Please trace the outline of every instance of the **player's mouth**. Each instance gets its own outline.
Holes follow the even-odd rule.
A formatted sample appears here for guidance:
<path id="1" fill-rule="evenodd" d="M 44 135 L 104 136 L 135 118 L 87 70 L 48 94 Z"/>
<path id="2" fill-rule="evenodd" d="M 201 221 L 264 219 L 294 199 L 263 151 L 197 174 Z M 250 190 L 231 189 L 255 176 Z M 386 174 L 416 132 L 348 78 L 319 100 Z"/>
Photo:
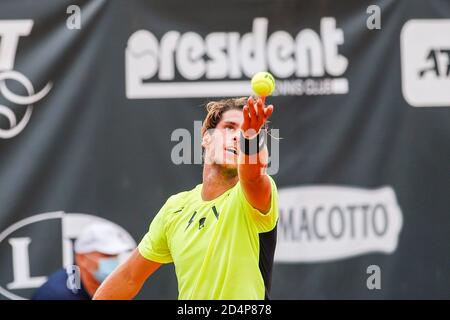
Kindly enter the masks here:
<path id="1" fill-rule="evenodd" d="M 224 149 L 227 150 L 225 151 L 235 154 L 233 155 L 238 155 L 237 150 L 237 149 L 233 147 L 229 147 Z"/>

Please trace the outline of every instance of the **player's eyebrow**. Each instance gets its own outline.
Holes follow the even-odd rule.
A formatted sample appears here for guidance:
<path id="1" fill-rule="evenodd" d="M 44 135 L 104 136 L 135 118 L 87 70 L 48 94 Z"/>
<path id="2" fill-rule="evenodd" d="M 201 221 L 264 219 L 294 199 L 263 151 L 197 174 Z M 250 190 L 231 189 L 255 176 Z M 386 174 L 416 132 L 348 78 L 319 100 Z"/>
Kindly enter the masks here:
<path id="1" fill-rule="evenodd" d="M 234 121 L 224 121 L 224 125 L 227 125 L 238 126 L 238 123 Z"/>

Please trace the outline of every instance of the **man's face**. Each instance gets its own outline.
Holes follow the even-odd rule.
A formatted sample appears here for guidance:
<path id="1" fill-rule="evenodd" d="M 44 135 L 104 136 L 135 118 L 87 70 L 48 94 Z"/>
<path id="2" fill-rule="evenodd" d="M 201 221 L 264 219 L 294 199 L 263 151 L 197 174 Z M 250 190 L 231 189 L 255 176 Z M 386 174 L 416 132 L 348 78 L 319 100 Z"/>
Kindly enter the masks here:
<path id="1" fill-rule="evenodd" d="M 95 274 L 96 272 L 99 268 L 99 263 L 101 259 L 108 258 L 114 258 L 118 256 L 113 255 L 109 255 L 98 252 L 89 252 L 91 253 L 80 254 L 76 254 L 76 261 L 77 265 L 78 265 L 86 271 L 95 279 Z"/>
<path id="2" fill-rule="evenodd" d="M 221 121 L 217 124 L 216 128 L 208 130 L 203 136 L 202 145 L 205 149 L 205 164 L 212 164 L 219 165 L 227 169 L 237 169 L 239 150 L 239 146 L 240 128 L 243 121 L 243 115 L 241 110 L 228 110 L 222 114 Z"/>

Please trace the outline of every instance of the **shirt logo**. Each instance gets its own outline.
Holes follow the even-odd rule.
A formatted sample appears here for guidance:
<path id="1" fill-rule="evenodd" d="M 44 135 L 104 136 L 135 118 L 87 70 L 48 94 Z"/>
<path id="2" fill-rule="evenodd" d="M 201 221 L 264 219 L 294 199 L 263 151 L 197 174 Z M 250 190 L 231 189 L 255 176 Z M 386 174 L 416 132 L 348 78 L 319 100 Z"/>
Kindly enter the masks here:
<path id="1" fill-rule="evenodd" d="M 204 222 L 205 224 L 206 217 L 204 217 L 200 219 L 199 222 L 199 230 L 203 228 L 204 226 Z"/>
<path id="2" fill-rule="evenodd" d="M 195 216 L 197 213 L 197 211 L 195 211 L 188 222 L 188 224 L 186 228 L 185 227 L 185 231 L 186 231 L 193 221 Z"/>
<path id="3" fill-rule="evenodd" d="M 199 223 L 198 230 L 201 230 L 205 225 L 206 217 L 203 217 L 199 219 Z M 187 230 L 194 220 L 195 217 L 197 213 L 197 211 L 195 211 L 192 215 L 188 222 L 187 227 L 186 225 L 185 231 Z M 217 220 L 218 220 L 219 216 L 219 212 L 218 212 L 216 207 L 214 206 L 210 209 L 212 209 L 213 213 Z"/>

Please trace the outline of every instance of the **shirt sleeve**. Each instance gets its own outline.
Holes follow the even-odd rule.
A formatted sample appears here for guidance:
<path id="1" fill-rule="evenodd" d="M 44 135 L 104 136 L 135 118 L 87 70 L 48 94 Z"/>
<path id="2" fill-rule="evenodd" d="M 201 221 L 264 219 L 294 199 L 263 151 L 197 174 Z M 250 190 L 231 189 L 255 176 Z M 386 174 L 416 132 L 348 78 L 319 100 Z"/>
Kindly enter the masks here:
<path id="1" fill-rule="evenodd" d="M 237 189 L 239 200 L 243 204 L 245 212 L 249 214 L 251 220 L 255 225 L 259 233 L 269 232 L 269 231 L 273 230 L 277 223 L 278 219 L 278 196 L 276 184 L 272 178 L 268 175 L 271 185 L 271 204 L 269 212 L 265 214 L 262 213 L 251 205 L 246 198 L 244 192 L 240 183 Z"/>
<path id="2" fill-rule="evenodd" d="M 141 255 L 145 258 L 159 263 L 169 263 L 173 261 L 168 244 L 166 230 L 166 224 L 168 213 L 168 200 L 154 218 L 150 225 L 149 229 L 141 241 L 138 246 L 138 250 Z"/>

